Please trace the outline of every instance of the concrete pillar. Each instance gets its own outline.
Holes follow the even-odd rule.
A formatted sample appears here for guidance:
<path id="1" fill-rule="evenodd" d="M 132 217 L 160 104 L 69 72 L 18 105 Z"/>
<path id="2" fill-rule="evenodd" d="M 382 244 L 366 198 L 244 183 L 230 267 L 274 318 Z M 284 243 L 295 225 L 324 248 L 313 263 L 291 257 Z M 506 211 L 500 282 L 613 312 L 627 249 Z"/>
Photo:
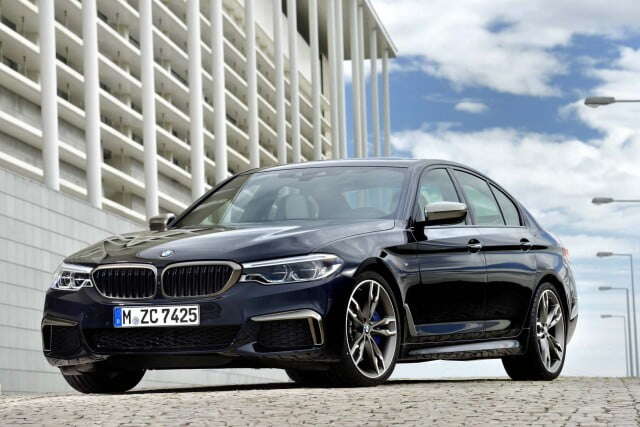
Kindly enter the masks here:
<path id="1" fill-rule="evenodd" d="M 349 4 L 350 8 L 349 12 L 350 26 L 350 39 L 352 70 L 352 92 L 353 114 L 353 130 L 355 146 L 355 153 L 356 157 L 362 157 L 362 118 L 361 114 L 362 110 L 361 105 L 361 90 L 360 88 L 361 84 L 359 68 L 359 60 L 360 56 L 359 51 L 358 14 L 358 0 L 350 0 Z"/>
<path id="2" fill-rule="evenodd" d="M 140 20 L 140 38 L 142 93 L 142 105 L 144 121 L 143 126 L 144 153 L 145 197 L 146 214 L 149 218 L 159 213 L 157 151 L 156 130 L 155 86 L 154 65 L 154 58 L 152 25 L 152 1 L 141 1 L 139 6 Z"/>
<path id="3" fill-rule="evenodd" d="M 39 0 L 40 58 L 41 111 L 42 121 L 43 147 L 43 165 L 44 183 L 48 188 L 58 191 L 60 187 L 59 156 L 58 121 L 56 58 L 55 25 L 55 5 L 53 1 L 47 0 Z"/>
<path id="4" fill-rule="evenodd" d="M 384 156 L 391 156 L 391 138 L 390 115 L 390 97 L 389 78 L 388 55 L 388 48 L 384 47 L 382 54 L 382 70 L 383 92 L 383 112 L 384 144 Z"/>
<path id="5" fill-rule="evenodd" d="M 321 115 L 322 111 L 321 96 L 320 54 L 319 49 L 318 9 L 318 0 L 309 0 L 309 21 L 311 60 L 312 88 L 312 117 L 313 135 L 312 142 L 313 146 L 314 160 L 322 160 L 322 126 Z"/>
<path id="6" fill-rule="evenodd" d="M 246 47 L 245 51 L 246 59 L 246 79 L 248 88 L 247 91 L 248 116 L 249 157 L 250 167 L 255 168 L 260 167 L 259 132 L 259 120 L 258 101 L 257 78 L 256 45 L 255 16 L 255 0 L 245 0 L 245 25 Z"/>
<path id="7" fill-rule="evenodd" d="M 344 0 L 336 0 L 336 44 L 337 50 L 336 54 L 337 58 L 336 68 L 338 95 L 338 124 L 340 148 L 340 153 L 342 158 L 348 158 L 347 139 L 346 116 L 346 100 L 345 93 L 344 70 L 344 26 L 343 22 L 344 16 Z"/>
<path id="8" fill-rule="evenodd" d="M 86 165 L 87 189 L 89 202 L 96 208 L 102 208 L 102 197 L 103 197 L 101 168 L 102 164 L 101 130 L 99 72 L 97 26 L 97 9 L 96 0 L 84 0 L 82 7 L 83 54 L 84 84 L 85 122 Z"/>
<path id="9" fill-rule="evenodd" d="M 378 52 L 377 46 L 378 38 L 378 33 L 376 29 L 372 29 L 370 32 L 370 53 L 371 75 L 370 79 L 371 87 L 371 110 L 373 133 L 373 155 L 378 158 L 381 154 L 380 145 L 379 105 L 378 90 L 377 60 Z"/>
<path id="10" fill-rule="evenodd" d="M 289 77 L 290 85 L 291 107 L 290 113 L 291 127 L 292 161 L 294 163 L 300 162 L 301 158 L 300 117 L 299 70 L 298 72 L 297 49 L 297 39 L 298 35 L 297 26 L 297 0 L 287 0 L 288 35 L 289 49 Z"/>
<path id="11" fill-rule="evenodd" d="M 331 112 L 330 116 L 331 130 L 332 154 L 333 159 L 341 159 L 341 149 L 339 125 L 339 121 L 338 117 L 339 113 L 338 78 L 337 76 L 338 72 L 337 44 L 336 5 L 336 0 L 327 0 L 327 14 L 328 60 L 330 80 L 330 102 Z"/>
<path id="12" fill-rule="evenodd" d="M 189 63 L 188 63 L 190 127 L 189 134 L 191 149 L 191 155 L 192 199 L 195 200 L 204 194 L 206 181 L 205 166 L 203 104 L 203 93 L 202 70 L 200 11 L 200 0 L 188 0 L 187 7 L 188 45 Z"/>
<path id="13" fill-rule="evenodd" d="M 359 106 L 361 110 L 361 155 L 364 159 L 368 157 L 368 137 L 366 89 L 366 80 L 364 68 L 365 54 L 365 43 L 364 45 L 365 35 L 364 7 L 361 3 L 358 7 L 358 39 L 359 47 L 358 51 L 359 55 L 358 64 L 358 68 L 360 87 L 359 98 L 360 96 Z"/>
<path id="14" fill-rule="evenodd" d="M 284 57 L 282 19 L 282 11 L 281 0 L 273 0 L 274 52 L 275 81 L 276 95 L 275 103 L 276 113 L 277 151 L 278 162 L 281 164 L 287 164 L 286 126 L 285 95 L 284 64 Z"/>
<path id="15" fill-rule="evenodd" d="M 217 184 L 227 178 L 228 174 L 227 147 L 226 116 L 225 77 L 223 42 L 224 44 L 223 25 L 222 0 L 211 0 L 210 19 L 212 30 L 212 53 L 213 59 L 212 67 L 213 89 L 214 127 L 215 140 L 214 142 L 215 178 Z"/>

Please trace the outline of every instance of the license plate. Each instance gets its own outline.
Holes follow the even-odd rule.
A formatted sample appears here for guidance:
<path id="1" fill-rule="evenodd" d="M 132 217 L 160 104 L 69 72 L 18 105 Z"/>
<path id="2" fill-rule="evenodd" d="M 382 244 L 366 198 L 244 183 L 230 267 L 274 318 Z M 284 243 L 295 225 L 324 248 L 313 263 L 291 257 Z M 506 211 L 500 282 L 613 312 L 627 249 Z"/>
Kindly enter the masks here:
<path id="1" fill-rule="evenodd" d="M 186 305 L 184 306 L 164 306 L 142 307 L 115 307 L 113 313 L 113 322 L 115 328 L 150 327 L 173 326 L 192 326 L 200 324 L 200 313 L 198 305 Z"/>

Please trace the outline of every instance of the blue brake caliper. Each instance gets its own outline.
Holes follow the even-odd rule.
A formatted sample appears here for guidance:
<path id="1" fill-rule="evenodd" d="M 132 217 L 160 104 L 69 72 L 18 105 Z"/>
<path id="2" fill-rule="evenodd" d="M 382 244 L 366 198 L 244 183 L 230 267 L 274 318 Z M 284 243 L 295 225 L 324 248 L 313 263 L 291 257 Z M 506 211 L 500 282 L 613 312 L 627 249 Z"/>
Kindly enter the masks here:
<path id="1" fill-rule="evenodd" d="M 374 323 L 378 321 L 382 318 L 377 311 L 375 311 L 372 317 L 372 323 Z M 374 335 L 373 338 L 376 343 L 376 344 L 380 345 L 381 343 L 382 337 L 379 335 Z"/>

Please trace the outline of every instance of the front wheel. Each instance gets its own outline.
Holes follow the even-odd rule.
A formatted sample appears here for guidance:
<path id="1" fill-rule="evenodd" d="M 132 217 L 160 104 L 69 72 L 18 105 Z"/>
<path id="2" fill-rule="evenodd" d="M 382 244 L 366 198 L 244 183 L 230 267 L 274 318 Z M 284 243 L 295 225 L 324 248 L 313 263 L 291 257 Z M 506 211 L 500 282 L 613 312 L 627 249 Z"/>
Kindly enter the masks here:
<path id="1" fill-rule="evenodd" d="M 351 291 L 343 309 L 343 330 L 341 360 L 326 373 L 332 384 L 346 386 L 373 386 L 383 383 L 393 372 L 399 352 L 400 342 L 400 320 L 398 306 L 395 296 L 390 286 L 382 276 L 374 272 L 365 272 L 356 277 Z"/>
<path id="2" fill-rule="evenodd" d="M 108 394 L 123 393 L 135 387 L 141 380 L 145 374 L 145 370 L 125 371 L 113 371 L 103 371 L 83 373 L 78 375 L 64 375 L 64 378 L 70 386 L 81 393 L 90 394 Z"/>
<path id="3" fill-rule="evenodd" d="M 566 319 L 564 306 L 556 288 L 552 284 L 546 283 L 540 286 L 535 295 L 529 320 L 530 328 L 527 352 L 523 355 L 506 357 L 502 359 L 505 369 L 510 377 L 515 380 L 549 381 L 557 378 L 560 374 L 564 365 L 566 350 Z"/>

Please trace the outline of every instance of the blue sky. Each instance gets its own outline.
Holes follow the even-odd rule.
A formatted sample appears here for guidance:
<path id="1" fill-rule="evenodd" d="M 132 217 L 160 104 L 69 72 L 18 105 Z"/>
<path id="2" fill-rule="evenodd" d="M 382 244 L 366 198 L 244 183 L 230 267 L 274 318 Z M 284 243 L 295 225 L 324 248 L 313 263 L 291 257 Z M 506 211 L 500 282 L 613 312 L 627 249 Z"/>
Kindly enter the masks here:
<path id="1" fill-rule="evenodd" d="M 597 195 L 640 199 L 640 104 L 621 104 L 595 110 L 582 106 L 585 95 L 604 95 L 640 98 L 640 3 L 633 1 L 604 2 L 600 0 L 533 1 L 501 0 L 484 1 L 462 0 L 372 0 L 401 55 L 393 63 L 391 76 L 393 153 L 404 157 L 444 158 L 468 164 L 492 176 L 521 200 L 570 249 L 580 289 L 581 316 L 579 329 L 569 349 L 565 373 L 569 375 L 624 375 L 624 342 L 621 322 L 599 319 L 600 313 L 625 314 L 623 294 L 597 292 L 597 285 L 629 286 L 629 269 L 624 259 L 597 259 L 594 255 L 599 249 L 635 253 L 640 267 L 640 207 L 593 206 L 589 200 Z M 441 362 L 400 366 L 395 376 L 412 377 L 469 376 L 504 376 L 499 361 Z"/>

